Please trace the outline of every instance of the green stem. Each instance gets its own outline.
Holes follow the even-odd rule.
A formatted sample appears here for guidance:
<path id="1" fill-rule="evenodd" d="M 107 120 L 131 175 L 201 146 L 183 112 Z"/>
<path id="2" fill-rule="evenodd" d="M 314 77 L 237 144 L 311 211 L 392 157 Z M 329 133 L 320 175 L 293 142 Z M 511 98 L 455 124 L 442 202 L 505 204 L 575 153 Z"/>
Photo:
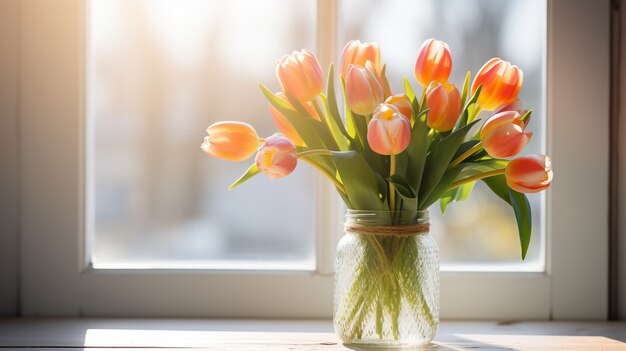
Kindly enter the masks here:
<path id="1" fill-rule="evenodd" d="M 324 149 L 314 149 L 312 150 L 308 150 L 297 153 L 296 156 L 299 158 L 306 158 L 308 157 L 321 155 L 328 156 L 332 156 L 332 152 L 330 150 Z"/>
<path id="2" fill-rule="evenodd" d="M 347 196 L 346 190 L 345 189 L 342 183 L 337 180 L 335 176 L 331 174 L 325 169 L 310 159 L 305 156 L 306 157 L 298 157 L 300 158 L 315 168 L 319 171 L 330 180 L 331 180 L 337 189 L 345 195 Z"/>
<path id="3" fill-rule="evenodd" d="M 325 121 L 326 119 L 326 114 L 324 113 L 325 109 L 324 109 L 320 106 L 320 102 L 318 101 L 319 97 L 316 98 L 312 100 L 314 108 L 315 108 L 320 120 Z"/>
<path id="4" fill-rule="evenodd" d="M 505 168 L 501 168 L 503 169 L 499 169 L 483 173 L 470 177 L 464 179 L 460 181 L 454 183 L 447 189 L 450 190 L 456 188 L 464 184 L 476 181 L 482 179 L 495 176 L 500 175 L 505 173 Z"/>
<path id="5" fill-rule="evenodd" d="M 478 151 L 482 148 L 482 146 L 481 142 L 478 142 L 477 144 L 467 151 L 460 155 L 455 159 L 452 161 L 448 167 L 448 169 L 450 169 L 456 166 L 469 157 Z"/>
<path id="6" fill-rule="evenodd" d="M 390 201 L 389 205 L 391 211 L 394 211 L 395 207 L 395 188 L 393 184 L 394 183 L 389 182 L 389 193 L 390 191 L 389 197 Z M 390 158 L 390 177 L 394 175 L 396 170 L 396 155 L 391 153 Z"/>

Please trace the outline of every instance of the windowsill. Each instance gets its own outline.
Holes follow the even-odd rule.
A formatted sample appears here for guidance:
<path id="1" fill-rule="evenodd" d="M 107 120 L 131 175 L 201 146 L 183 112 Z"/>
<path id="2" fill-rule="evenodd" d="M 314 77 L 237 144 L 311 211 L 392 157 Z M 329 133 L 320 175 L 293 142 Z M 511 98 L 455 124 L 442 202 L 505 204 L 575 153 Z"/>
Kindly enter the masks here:
<path id="1" fill-rule="evenodd" d="M 347 350 L 333 333 L 331 322 L 326 320 L 234 320 L 184 319 L 28 319 L 0 319 L 0 348 L 142 348 L 206 348 L 213 350 Z M 626 350 L 626 322 L 443 322 L 433 344 L 427 349 L 434 350 L 571 350 Z"/>

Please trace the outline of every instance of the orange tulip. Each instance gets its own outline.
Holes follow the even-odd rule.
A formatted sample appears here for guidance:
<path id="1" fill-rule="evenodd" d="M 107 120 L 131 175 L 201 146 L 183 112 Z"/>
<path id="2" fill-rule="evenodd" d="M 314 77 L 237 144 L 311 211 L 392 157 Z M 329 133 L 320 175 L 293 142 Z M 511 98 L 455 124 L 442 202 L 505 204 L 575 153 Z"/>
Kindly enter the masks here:
<path id="1" fill-rule="evenodd" d="M 545 155 L 528 155 L 530 156 L 520 157 L 509 162 L 505 170 L 505 175 L 508 186 L 517 192 L 528 193 L 534 193 L 544 190 L 549 187 L 553 177 L 553 172 L 551 169 L 551 161 L 549 157 Z"/>
<path id="2" fill-rule="evenodd" d="M 282 134 L 291 140 L 295 144 L 299 146 L 305 146 L 304 142 L 300 136 L 289 122 L 286 117 L 271 104 L 270 105 L 270 112 L 273 119 L 276 125 Z M 311 102 L 307 102 L 302 105 L 308 113 L 316 120 L 321 120 L 315 108 Z M 283 100 L 293 109 L 293 108 L 286 97 L 282 92 L 280 92 L 275 94 L 275 95 Z"/>
<path id="3" fill-rule="evenodd" d="M 395 106 L 388 104 L 380 104 L 376 109 L 370 122 L 369 121 L 367 138 L 370 148 L 375 152 L 382 155 L 392 155 L 399 154 L 407 148 L 410 142 L 411 132 L 411 127 L 410 120 L 403 115 Z"/>
<path id="4" fill-rule="evenodd" d="M 241 122 L 222 121 L 213 124 L 206 129 L 207 134 L 200 148 L 207 154 L 217 158 L 232 161 L 242 161 L 253 155 L 259 144 L 259 137 L 255 129 L 249 124 Z"/>
<path id="5" fill-rule="evenodd" d="M 433 81 L 443 82 L 447 81 L 451 71 L 452 65 L 450 50 L 447 43 L 432 38 L 427 40 L 421 45 L 417 58 L 415 66 L 415 77 L 419 84 L 425 88 Z"/>
<path id="6" fill-rule="evenodd" d="M 388 97 L 385 101 L 385 103 L 395 106 L 406 118 L 410 119 L 412 118 L 413 110 L 411 102 L 409 98 L 404 94 L 397 94 Z"/>
<path id="7" fill-rule="evenodd" d="M 372 62 L 373 66 L 377 73 L 380 73 L 381 69 L 381 59 L 380 50 L 377 43 L 362 43 L 358 40 L 352 40 L 346 44 L 342 52 L 340 64 L 341 71 L 340 72 L 343 77 L 347 76 L 349 65 L 353 64 L 358 66 L 365 67 L 367 61 Z"/>
<path id="8" fill-rule="evenodd" d="M 274 134 L 266 139 L 262 146 L 259 149 L 255 159 L 255 162 L 260 171 L 264 173 L 270 178 L 275 179 L 283 177 L 293 172 L 297 164 L 296 147 L 289 139 L 279 134 Z"/>
<path id="9" fill-rule="evenodd" d="M 292 54 L 283 56 L 279 61 L 276 68 L 276 73 L 284 92 L 292 96 L 301 102 L 306 102 L 311 100 L 320 94 L 323 88 L 323 80 L 321 67 L 317 59 L 311 51 L 304 49 L 300 51 L 294 51 Z"/>
<path id="10" fill-rule="evenodd" d="M 384 101 L 384 94 L 382 86 L 376 73 L 373 69 L 373 66 L 368 62 L 365 67 L 350 65 L 348 71 L 346 82 L 346 97 L 348 105 L 353 112 L 362 115 L 369 115 L 376 107 L 376 106 Z"/>
<path id="11" fill-rule="evenodd" d="M 429 86 L 426 93 L 429 111 L 427 115 L 427 125 L 431 128 L 441 132 L 446 132 L 453 129 L 460 115 L 461 109 L 461 97 L 459 91 L 453 84 L 446 82 L 440 83 L 436 82 L 432 82 Z"/>
<path id="12" fill-rule="evenodd" d="M 485 63 L 476 76 L 472 86 L 472 95 L 482 83 L 482 89 L 477 104 L 480 108 L 487 110 L 492 111 L 501 106 L 510 102 L 516 98 L 523 83 L 523 71 L 516 66 L 499 58 L 493 58 Z"/>
<path id="13" fill-rule="evenodd" d="M 519 153 L 528 143 L 532 136 L 532 132 L 524 130 L 525 126 L 519 113 L 515 111 L 506 111 L 494 115 L 486 121 L 480 132 L 480 136 L 483 147 L 491 156 L 498 158 L 506 158 L 511 157 Z"/>

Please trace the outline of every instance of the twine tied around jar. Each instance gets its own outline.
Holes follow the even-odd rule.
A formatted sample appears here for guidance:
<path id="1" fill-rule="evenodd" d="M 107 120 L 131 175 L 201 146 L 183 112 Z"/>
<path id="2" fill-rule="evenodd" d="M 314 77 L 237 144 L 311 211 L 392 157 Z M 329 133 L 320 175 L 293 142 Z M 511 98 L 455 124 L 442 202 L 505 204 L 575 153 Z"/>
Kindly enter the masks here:
<path id="1" fill-rule="evenodd" d="M 345 232 L 348 233 L 366 235 L 395 236 L 412 236 L 426 234 L 429 232 L 430 225 L 427 223 L 423 224 L 390 226 L 369 226 L 350 224 L 346 224 L 344 228 Z"/>

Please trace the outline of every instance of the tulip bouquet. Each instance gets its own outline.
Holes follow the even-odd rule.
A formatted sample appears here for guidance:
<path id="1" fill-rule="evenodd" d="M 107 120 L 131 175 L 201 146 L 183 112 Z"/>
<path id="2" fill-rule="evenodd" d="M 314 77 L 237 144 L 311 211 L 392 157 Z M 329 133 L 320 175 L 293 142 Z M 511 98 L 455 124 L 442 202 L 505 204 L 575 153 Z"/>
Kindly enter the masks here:
<path id="1" fill-rule="evenodd" d="M 241 122 L 219 122 L 209 127 L 202 148 L 209 155 L 232 161 L 242 161 L 256 153 L 255 160 L 242 177 L 235 181 L 230 188 L 237 186 L 259 173 L 264 173 L 271 178 L 279 178 L 291 174 L 299 160 L 308 163 L 329 179 L 349 209 L 358 210 L 387 211 L 389 226 L 399 222 L 406 213 L 427 209 L 438 200 L 442 213 L 451 202 L 467 199 L 476 181 L 482 181 L 499 197 L 512 207 L 517 220 L 522 258 L 526 256 L 531 234 L 531 209 L 525 193 L 542 191 L 549 186 L 552 178 L 549 157 L 542 155 L 511 158 L 519 153 L 531 139 L 532 133 L 526 130 L 532 111 L 523 110 L 517 96 L 523 81 L 523 70 L 498 58 L 491 59 L 481 68 L 470 86 L 471 75 L 468 71 L 460 90 L 448 80 L 453 64 L 447 43 L 429 38 L 419 49 L 415 66 L 415 77 L 422 90 L 418 93 L 405 77 L 403 92 L 391 92 L 378 46 L 374 43 L 348 42 L 342 53 L 338 77 L 330 65 L 325 91 L 321 67 L 313 53 L 307 50 L 297 51 L 280 59 L 275 70 L 283 90 L 275 93 L 260 85 L 269 102 L 271 115 L 281 133 L 261 139 L 252 126 Z M 388 270 L 394 269 L 382 262 L 402 262 L 409 253 L 403 246 L 402 237 L 373 237 L 363 244 L 373 246 L 372 255 L 384 255 L 382 260 L 366 257 L 347 297 L 346 307 L 338 318 L 351 327 L 345 338 L 352 338 L 362 331 L 361 323 L 369 308 L 384 310 L 386 314 L 398 317 L 399 311 L 394 298 L 402 288 L 402 277 Z M 419 301 L 423 300 L 419 290 L 402 291 L 403 296 L 433 324 L 438 317 Z M 493 111 L 481 127 L 477 117 L 482 111 Z M 382 282 L 377 294 L 366 294 L 376 282 Z M 335 94 L 337 77 L 342 94 Z M 344 110 L 340 112 L 337 99 L 342 99 Z"/>

